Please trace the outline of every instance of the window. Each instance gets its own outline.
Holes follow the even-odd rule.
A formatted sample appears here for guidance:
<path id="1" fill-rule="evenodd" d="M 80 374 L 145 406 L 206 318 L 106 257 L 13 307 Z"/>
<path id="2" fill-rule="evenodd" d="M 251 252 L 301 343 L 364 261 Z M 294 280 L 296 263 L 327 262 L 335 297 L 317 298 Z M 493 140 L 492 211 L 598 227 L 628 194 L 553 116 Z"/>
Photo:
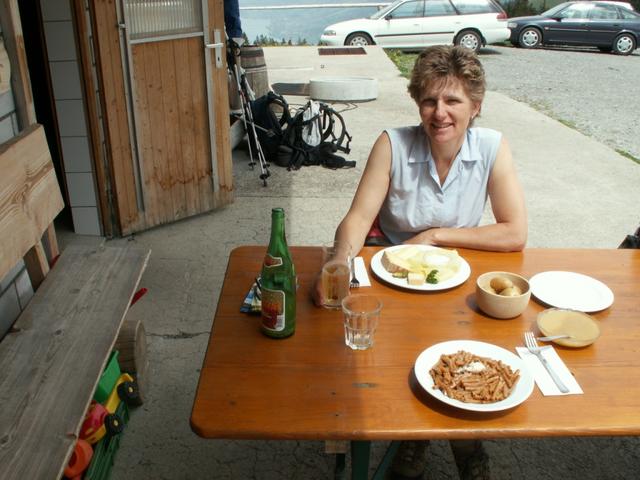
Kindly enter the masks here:
<path id="1" fill-rule="evenodd" d="M 569 6 L 557 14 L 557 18 L 566 19 L 585 19 L 589 18 L 589 12 L 592 8 L 592 5 L 582 4 L 574 4 Z"/>
<path id="2" fill-rule="evenodd" d="M 594 5 L 590 13 L 590 18 L 593 20 L 607 20 L 618 19 L 618 10 L 616 7 L 609 5 Z"/>
<path id="3" fill-rule="evenodd" d="M 494 13 L 498 13 L 498 9 L 490 2 L 487 0 L 451 0 L 456 9 L 462 14 L 475 14 Z"/>
<path id="4" fill-rule="evenodd" d="M 439 16 L 456 15 L 455 9 L 454 9 L 449 0 L 427 0 L 425 3 L 425 11 L 424 16 L 427 17 Z"/>
<path id="5" fill-rule="evenodd" d="M 394 10 L 391 14 L 391 18 L 403 18 L 422 17 L 424 9 L 424 0 L 417 0 L 404 3 Z"/>
<path id="6" fill-rule="evenodd" d="M 639 15 L 635 12 L 630 11 L 624 8 L 620 8 L 619 10 L 622 19 L 636 20 L 636 21 L 640 19 L 640 15 Z"/>
<path id="7" fill-rule="evenodd" d="M 202 31 L 202 13 L 201 0 L 124 0 L 128 21 L 128 28 L 131 39 L 167 36 Z"/>

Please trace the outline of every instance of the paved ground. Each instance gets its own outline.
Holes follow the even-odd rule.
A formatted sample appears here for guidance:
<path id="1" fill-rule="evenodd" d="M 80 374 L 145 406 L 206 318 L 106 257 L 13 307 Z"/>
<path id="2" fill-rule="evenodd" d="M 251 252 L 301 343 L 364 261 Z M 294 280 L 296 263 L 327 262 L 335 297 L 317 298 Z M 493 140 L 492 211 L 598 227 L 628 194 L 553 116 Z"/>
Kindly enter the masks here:
<path id="1" fill-rule="evenodd" d="M 304 81 L 315 75 L 366 75 L 378 78 L 380 93 L 376 101 L 345 106 L 344 116 L 354 138 L 350 158 L 358 161 L 358 168 L 334 172 L 311 167 L 291 173 L 273 166 L 268 188 L 262 187 L 257 172 L 248 170 L 245 152 L 235 150 L 236 203 L 217 211 L 116 241 L 132 241 L 152 248 L 151 260 L 140 284 L 150 291 L 129 313 L 145 319 L 150 361 L 150 386 L 147 403 L 133 414 L 123 439 L 112 479 L 319 479 L 332 477 L 333 457 L 324 454 L 322 442 L 202 440 L 190 431 L 189 418 L 198 377 L 229 252 L 238 245 L 268 243 L 270 209 L 276 205 L 286 208 L 288 243 L 313 245 L 331 239 L 336 225 L 348 207 L 370 147 L 383 128 L 416 123 L 415 107 L 406 93 L 405 82 L 381 50 L 370 48 L 366 57 L 317 57 L 314 47 L 268 48 L 265 52 L 271 82 Z M 638 222 L 636 206 L 640 204 L 640 166 L 616 154 L 613 150 L 502 94 L 488 93 L 480 124 L 500 129 L 510 141 L 526 193 L 530 219 L 529 247 L 615 247 Z M 495 479 L 550 478 L 585 479 L 636 478 L 640 469 L 640 448 L 636 438 L 502 440 L 486 442 Z M 424 479 L 457 479 L 448 442 L 433 442 L 428 452 L 430 467 Z M 380 456 L 386 443 L 375 442 L 373 456 Z M 291 97 L 292 103 L 304 99 Z"/>

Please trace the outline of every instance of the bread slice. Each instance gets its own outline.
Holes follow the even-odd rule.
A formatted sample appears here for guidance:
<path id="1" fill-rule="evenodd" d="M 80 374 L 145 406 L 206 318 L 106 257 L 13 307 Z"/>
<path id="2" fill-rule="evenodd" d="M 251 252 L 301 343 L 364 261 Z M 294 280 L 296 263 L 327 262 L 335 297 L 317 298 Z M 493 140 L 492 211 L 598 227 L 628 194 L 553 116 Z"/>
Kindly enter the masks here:
<path id="1" fill-rule="evenodd" d="M 397 249 L 393 251 L 386 250 L 383 254 L 381 261 L 384 268 L 390 273 L 408 273 L 411 268 L 410 259 L 421 252 L 420 246 L 408 246 L 401 249 Z"/>

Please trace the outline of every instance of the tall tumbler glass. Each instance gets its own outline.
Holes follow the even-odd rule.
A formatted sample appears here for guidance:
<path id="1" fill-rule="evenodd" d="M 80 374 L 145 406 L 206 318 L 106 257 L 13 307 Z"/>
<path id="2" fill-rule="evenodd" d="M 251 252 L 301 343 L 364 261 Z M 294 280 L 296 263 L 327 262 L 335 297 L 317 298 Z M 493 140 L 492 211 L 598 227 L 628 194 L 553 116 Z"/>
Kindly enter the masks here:
<path id="1" fill-rule="evenodd" d="M 333 241 L 322 246 L 322 250 L 323 256 L 321 278 L 323 306 L 329 308 L 340 309 L 343 298 L 349 295 L 350 272 L 349 263 L 351 252 L 351 246 L 346 242 Z"/>

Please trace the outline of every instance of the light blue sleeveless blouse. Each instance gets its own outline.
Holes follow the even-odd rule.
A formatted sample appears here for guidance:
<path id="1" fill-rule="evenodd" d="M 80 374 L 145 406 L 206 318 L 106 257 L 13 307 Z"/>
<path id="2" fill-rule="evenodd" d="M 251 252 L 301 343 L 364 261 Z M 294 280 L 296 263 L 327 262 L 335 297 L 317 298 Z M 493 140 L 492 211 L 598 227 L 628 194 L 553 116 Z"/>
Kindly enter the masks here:
<path id="1" fill-rule="evenodd" d="M 476 227 L 481 219 L 488 195 L 487 189 L 488 181 L 501 141 L 501 132 L 484 128 L 468 128 L 465 140 L 451 167 L 443 186 L 441 186 L 429 146 L 429 140 L 421 125 L 385 130 L 391 142 L 392 156 L 389 191 L 379 213 L 380 227 L 393 244 L 399 244 L 420 232 L 432 227 Z"/>

